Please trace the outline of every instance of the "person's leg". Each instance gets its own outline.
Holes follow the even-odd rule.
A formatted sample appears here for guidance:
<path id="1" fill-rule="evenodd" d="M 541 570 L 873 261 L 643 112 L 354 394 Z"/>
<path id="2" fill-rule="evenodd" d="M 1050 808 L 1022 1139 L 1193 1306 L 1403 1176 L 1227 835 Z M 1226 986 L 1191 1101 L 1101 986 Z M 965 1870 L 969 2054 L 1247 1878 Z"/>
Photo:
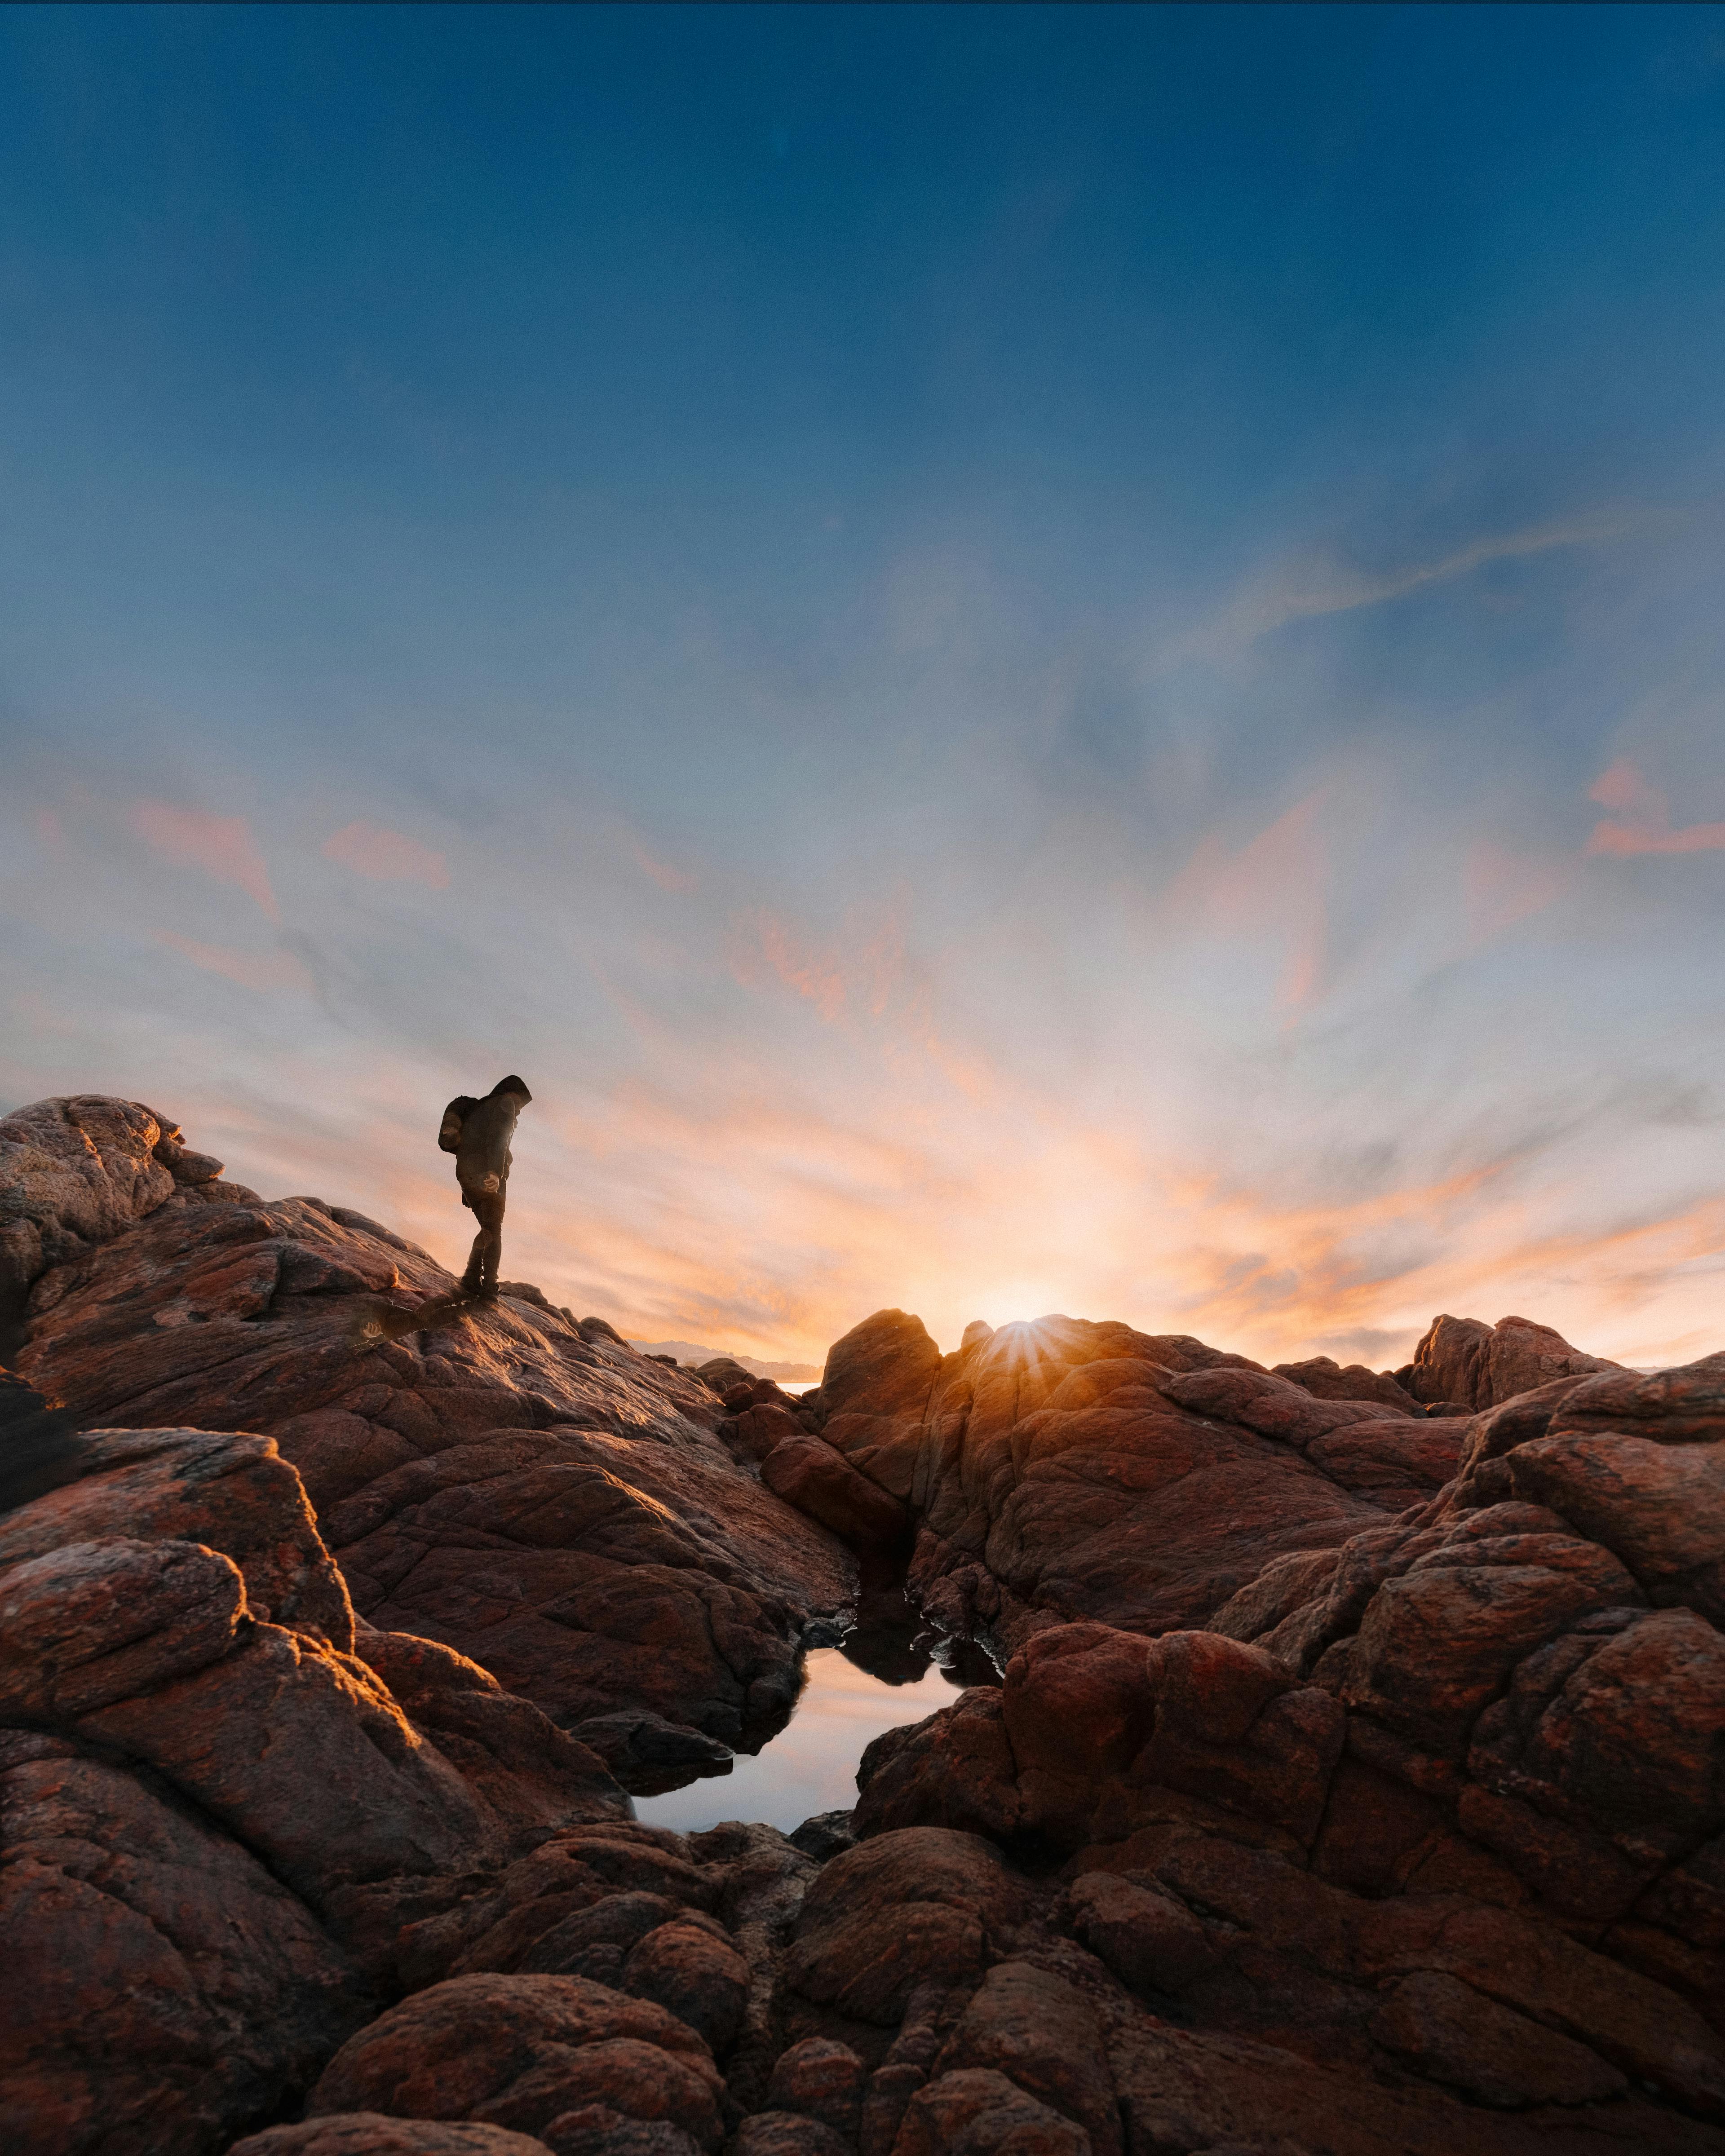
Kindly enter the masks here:
<path id="1" fill-rule="evenodd" d="M 462 1291 L 468 1294 L 477 1294 L 481 1288 L 488 1231 L 482 1224 L 473 1241 L 470 1258 L 461 1281 Z"/>
<path id="2" fill-rule="evenodd" d="M 475 1245 L 475 1255 L 480 1260 L 481 1278 L 479 1291 L 486 1296 L 495 1295 L 498 1284 L 501 1249 L 501 1231 L 505 1206 L 503 1192 L 475 1196 L 475 1210 L 481 1224 L 481 1232 Z"/>

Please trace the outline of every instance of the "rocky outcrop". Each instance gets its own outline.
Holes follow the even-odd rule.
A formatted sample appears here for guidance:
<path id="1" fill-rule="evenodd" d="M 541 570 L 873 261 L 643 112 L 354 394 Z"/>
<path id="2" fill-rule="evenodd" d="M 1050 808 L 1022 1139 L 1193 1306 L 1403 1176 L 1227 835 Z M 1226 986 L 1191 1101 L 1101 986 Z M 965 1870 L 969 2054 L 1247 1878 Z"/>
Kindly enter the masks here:
<path id="1" fill-rule="evenodd" d="M 268 1440 L 200 1431 L 95 1432 L 83 1442 L 83 1476 L 0 1518 L 0 1898 L 11 1965 L 3 2068 L 6 2115 L 28 2122 L 28 2148 L 193 2151 L 222 2148 L 237 2124 L 295 2094 L 392 1980 L 393 1943 L 403 1917 L 461 1892 L 464 1878 L 570 1820 L 619 1815 L 627 1803 L 595 1758 L 481 1671 L 448 1650 L 357 1628 L 344 1585 L 319 1537 L 298 1476 Z M 418 1718 L 377 1675 L 393 1667 Z"/>
<path id="2" fill-rule="evenodd" d="M 0 1118 L 0 1329 L 9 1337 L 21 1317 L 31 1288 L 44 1271 L 87 1253 L 152 1212 L 182 1188 L 204 1194 L 221 1172 L 221 1163 L 187 1149 L 178 1126 L 141 1105 L 98 1096 L 77 1096 L 44 1101 Z M 13 1343 L 0 1338 L 0 1353 Z"/>
<path id="3" fill-rule="evenodd" d="M 890 1311 L 867 1320 L 834 1347 L 819 1395 L 823 1439 L 854 1468 L 906 1506 L 917 1524 L 911 1583 L 926 1609 L 957 1632 L 986 1631 L 1010 1648 L 1043 1625 L 1092 1616 L 1147 1632 L 1204 1623 L 1273 1558 L 1329 1549 L 1439 1490 L 1455 1470 L 1464 1424 L 1379 1399 L 1317 1398 L 1307 1386 L 1184 1336 L 1146 1336 L 1125 1326 L 1050 1318 L 1030 1326 L 971 1329 L 959 1351 L 942 1358 L 917 1319 Z"/>
<path id="4" fill-rule="evenodd" d="M 1425 2145 L 1373 2090 L 1420 2082 L 1557 2132 L 1557 2107 L 1579 2107 L 1556 2144 L 1452 2118 L 1455 2148 L 1596 2147 L 1638 2133 L 1650 2148 L 1725 2146 L 1716 2130 L 1638 2109 L 1637 2090 L 1695 2120 L 1725 2118 L 1725 1424 L 1718 1358 L 1651 1379 L 1610 1371 L 1566 1377 L 1461 1424 L 1462 1470 L 1438 1497 L 1323 1553 L 1285 1555 L 1210 1617 L 1209 1627 L 1154 1637 L 1092 1621 L 1039 1630 L 1013 1659 L 1000 1692 L 973 1691 L 928 1722 L 878 1739 L 863 1762 L 859 1855 L 935 1830 L 978 1832 L 1041 1866 L 1059 1861 L 1064 1898 L 1053 1918 L 1147 2006 L 1235 2043 L 1271 2046 L 1356 2086 L 1335 2117 L 1357 2116 L 1360 2148 Z"/>
<path id="5" fill-rule="evenodd" d="M 1619 1370 L 1622 1367 L 1576 1349 L 1552 1328 L 1522 1317 L 1507 1317 L 1491 1327 L 1479 1321 L 1440 1315 L 1417 1345 L 1414 1363 L 1405 1375 L 1408 1389 L 1422 1403 L 1454 1403 L 1471 1409 L 1487 1409 L 1560 1378 Z"/>
<path id="6" fill-rule="evenodd" d="M 811 1399 L 682 1373 L 517 1286 L 491 1310 L 394 1343 L 357 1337 L 366 1310 L 446 1291 L 448 1276 L 381 1227 L 306 1199 L 273 1205 L 163 1162 L 184 1142 L 141 1108 L 80 1101 L 25 1113 L 64 1147 L 29 1186 L 25 1363 L 67 1404 L 0 1394 L 0 1453 L 20 1433 L 0 1526 L 0 1887 L 15 1975 L 0 2052 L 0 2103 L 27 2156 L 1725 2156 L 1725 1355 L 1651 1377 L 1586 1358 L 1540 1327 L 1442 1319 L 1394 1378 L 1317 1358 L 1271 1371 L 1189 1338 L 1065 1320 L 968 1333 L 949 1357 L 906 1314 L 885 1312 L 839 1342 Z M 869 1748 L 854 1813 L 683 1836 L 639 1824 L 617 1782 L 687 1770 L 783 1709 L 810 1627 L 855 1609 L 900 1595 L 883 1556 L 911 1543 L 910 1586 L 929 1614 L 996 1642 L 1006 1674 Z"/>
<path id="7" fill-rule="evenodd" d="M 566 1728 L 621 1711 L 646 1711 L 730 1747 L 770 1732 L 795 1697 L 803 1633 L 812 1620 L 830 1620 L 855 1598 L 855 1563 L 835 1537 L 739 1466 L 714 1433 L 721 1404 L 697 1378 L 638 1355 L 602 1320 L 572 1322 L 535 1290 L 518 1288 L 438 1329 L 393 1342 L 359 1337 L 362 1319 L 380 1296 L 408 1305 L 448 1294 L 454 1282 L 422 1252 L 364 1216 L 305 1198 L 270 1204 L 214 1182 L 181 1183 L 157 1159 L 172 1129 L 132 1103 L 49 1102 L 0 1124 L 82 1146 L 75 1159 L 29 1184 L 33 1250 L 58 1255 L 34 1276 L 18 1368 L 88 1426 L 240 1428 L 272 1438 L 300 1475 L 357 1611 L 376 1628 L 434 1639 L 473 1659 Z"/>

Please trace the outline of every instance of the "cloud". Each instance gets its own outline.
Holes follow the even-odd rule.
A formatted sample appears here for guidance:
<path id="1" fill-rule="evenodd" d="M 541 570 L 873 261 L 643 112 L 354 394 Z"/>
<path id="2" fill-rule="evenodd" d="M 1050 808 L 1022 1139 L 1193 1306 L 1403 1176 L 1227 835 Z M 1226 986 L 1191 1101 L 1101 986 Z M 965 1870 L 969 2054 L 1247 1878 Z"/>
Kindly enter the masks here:
<path id="1" fill-rule="evenodd" d="M 383 881 L 414 881 L 434 889 L 447 889 L 450 880 L 444 855 L 396 831 L 362 820 L 349 824 L 327 839 L 321 850 L 324 856 L 371 880 Z"/>
<path id="2" fill-rule="evenodd" d="M 1672 829 L 1666 796 L 1649 786 L 1632 763 L 1622 759 L 1613 764 L 1590 788 L 1590 798 L 1621 813 L 1628 820 L 1599 820 L 1583 850 L 1589 855 L 1631 855 L 1648 854 L 1678 854 L 1725 849 L 1725 823 L 1699 824 Z"/>
<path id="3" fill-rule="evenodd" d="M 285 951 L 255 953 L 200 942 L 170 932 L 157 931 L 156 941 L 181 954 L 201 971 L 216 974 L 260 993 L 270 993 L 285 989 L 311 991 L 314 985 L 308 970 L 299 959 Z"/>
<path id="4" fill-rule="evenodd" d="M 1471 848 L 1462 874 L 1469 946 L 1475 948 L 1549 906 L 1568 886 L 1574 872 L 1568 861 L 1555 857 L 1516 853 L 1492 841 L 1479 840 Z"/>
<path id="5" fill-rule="evenodd" d="M 686 894 L 696 890 L 698 880 L 695 875 L 657 859 L 638 840 L 631 840 L 630 848 L 633 859 L 644 873 L 662 890 L 670 893 Z"/>
<path id="6" fill-rule="evenodd" d="M 1296 1012 L 1314 996 L 1322 976 L 1326 942 L 1328 850 L 1316 823 L 1329 790 L 1321 788 L 1289 809 L 1237 853 L 1231 854 L 1214 833 L 1202 840 L 1170 888 L 1169 901 L 1177 913 L 1183 911 L 1216 930 L 1279 942 L 1284 957 L 1274 997 L 1278 1010 Z"/>
<path id="7" fill-rule="evenodd" d="M 760 977 L 755 960 L 758 955 L 782 983 L 814 1005 L 824 1023 L 833 1024 L 843 1014 L 847 999 L 847 985 L 841 961 L 832 952 L 821 952 L 803 942 L 783 917 L 767 909 L 757 909 L 742 918 L 743 940 L 737 957 L 737 977 L 744 985 L 752 986 Z"/>
<path id="8" fill-rule="evenodd" d="M 245 818 L 223 818 L 151 799 L 134 803 L 126 819 L 131 829 L 164 857 L 178 864 L 197 867 L 217 880 L 234 885 L 252 898 L 271 921 L 281 918 L 261 854 Z"/>
<path id="9" fill-rule="evenodd" d="M 1178 653 L 1210 655 L 1245 646 L 1292 623 L 1393 601 L 1435 584 L 1454 581 L 1493 561 L 1523 558 L 1562 547 L 1601 544 L 1625 536 L 1650 522 L 1650 512 L 1612 511 L 1479 539 L 1435 561 L 1374 575 L 1322 558 L 1287 561 L 1242 588 L 1219 613 L 1178 647 Z"/>

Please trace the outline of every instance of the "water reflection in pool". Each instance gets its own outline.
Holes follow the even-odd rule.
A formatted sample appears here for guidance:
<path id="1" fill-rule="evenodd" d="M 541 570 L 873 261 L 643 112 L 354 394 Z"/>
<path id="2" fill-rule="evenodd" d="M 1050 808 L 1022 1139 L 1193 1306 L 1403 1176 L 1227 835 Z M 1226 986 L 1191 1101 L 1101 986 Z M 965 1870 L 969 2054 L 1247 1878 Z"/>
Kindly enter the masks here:
<path id="1" fill-rule="evenodd" d="M 756 1755 L 737 1754 L 729 1774 L 705 1777 L 662 1794 L 635 1797 L 636 1816 L 645 1824 L 692 1833 L 728 1820 L 761 1820 L 789 1831 L 813 1815 L 855 1804 L 856 1764 L 868 1743 L 889 1727 L 920 1720 L 953 1702 L 966 1685 L 999 1681 L 983 1650 L 968 1642 L 947 1640 L 926 1626 L 896 1592 L 890 1599 L 871 1595 L 859 1614 L 863 1621 L 839 1646 L 811 1650 L 806 1659 L 804 1687 L 787 1727 Z"/>

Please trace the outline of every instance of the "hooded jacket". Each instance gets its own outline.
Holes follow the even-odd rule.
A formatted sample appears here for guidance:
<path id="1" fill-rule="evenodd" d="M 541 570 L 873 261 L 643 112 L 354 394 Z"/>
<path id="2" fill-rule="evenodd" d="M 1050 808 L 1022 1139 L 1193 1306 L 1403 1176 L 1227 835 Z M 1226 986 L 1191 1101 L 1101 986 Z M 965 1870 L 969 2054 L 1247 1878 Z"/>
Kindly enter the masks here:
<path id="1" fill-rule="evenodd" d="M 511 1075 L 499 1082 L 483 1100 L 459 1096 L 446 1106 L 439 1137 L 439 1148 L 455 1155 L 457 1177 L 467 1199 L 475 1194 L 501 1193 L 511 1164 L 511 1143 L 521 1110 L 532 1097 L 521 1078 Z"/>

